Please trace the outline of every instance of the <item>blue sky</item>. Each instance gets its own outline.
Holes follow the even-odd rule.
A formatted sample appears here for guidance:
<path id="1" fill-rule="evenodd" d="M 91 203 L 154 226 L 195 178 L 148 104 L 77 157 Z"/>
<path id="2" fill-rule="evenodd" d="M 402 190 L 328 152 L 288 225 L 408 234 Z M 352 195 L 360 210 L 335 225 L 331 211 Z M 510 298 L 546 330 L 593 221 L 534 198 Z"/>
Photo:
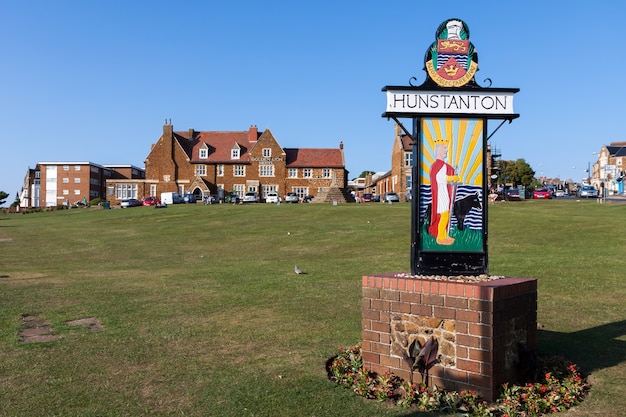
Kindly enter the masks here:
<path id="1" fill-rule="evenodd" d="M 389 170 L 394 123 L 381 117 L 387 103 L 381 88 L 387 85 L 408 85 L 411 76 L 424 81 L 424 54 L 434 39 L 437 26 L 450 17 L 465 20 L 479 58 L 478 83 L 490 77 L 493 87 L 521 88 L 515 97 L 515 110 L 522 117 L 502 127 L 489 141 L 507 159 L 525 158 L 539 175 L 580 180 L 602 145 L 624 140 L 626 44 L 621 27 L 614 22 L 626 16 L 624 1 L 565 2 L 547 1 L 504 2 L 330 1 L 135 1 L 35 0 L 0 2 L 0 122 L 3 129 L 0 142 L 0 189 L 10 194 L 9 204 L 21 187 L 27 169 L 40 161 L 88 161 L 100 164 L 131 164 L 142 167 L 151 145 L 160 137 L 165 119 L 171 119 L 175 130 L 239 131 L 256 124 L 261 131 L 269 128 L 283 147 L 337 147 L 342 140 L 350 179 L 365 170 L 384 171 Z M 492 120 L 490 131 L 498 125 Z"/>

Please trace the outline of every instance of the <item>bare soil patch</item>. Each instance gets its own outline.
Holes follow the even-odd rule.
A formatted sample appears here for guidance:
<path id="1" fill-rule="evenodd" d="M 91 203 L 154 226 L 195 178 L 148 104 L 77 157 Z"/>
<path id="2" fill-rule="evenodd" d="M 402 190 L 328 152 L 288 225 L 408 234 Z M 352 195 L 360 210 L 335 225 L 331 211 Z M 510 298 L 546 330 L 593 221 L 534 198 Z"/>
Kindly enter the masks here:
<path id="1" fill-rule="evenodd" d="M 28 314 L 23 314 L 21 320 L 19 334 L 20 338 L 19 339 L 21 343 L 27 343 L 46 342 L 58 339 L 58 336 L 54 334 L 52 326 L 42 313 L 32 313 Z"/>
<path id="2" fill-rule="evenodd" d="M 19 335 L 19 339 L 21 343 L 37 343 L 53 341 L 59 338 L 55 333 L 50 323 L 42 313 L 29 313 L 22 315 L 20 324 Z M 105 329 L 98 319 L 94 317 L 78 319 L 65 322 L 69 326 L 84 326 L 89 332 L 99 332 Z"/>
<path id="3" fill-rule="evenodd" d="M 85 326 L 88 331 L 96 332 L 105 330 L 104 327 L 97 318 L 93 317 L 78 319 L 66 322 L 67 326 Z"/>

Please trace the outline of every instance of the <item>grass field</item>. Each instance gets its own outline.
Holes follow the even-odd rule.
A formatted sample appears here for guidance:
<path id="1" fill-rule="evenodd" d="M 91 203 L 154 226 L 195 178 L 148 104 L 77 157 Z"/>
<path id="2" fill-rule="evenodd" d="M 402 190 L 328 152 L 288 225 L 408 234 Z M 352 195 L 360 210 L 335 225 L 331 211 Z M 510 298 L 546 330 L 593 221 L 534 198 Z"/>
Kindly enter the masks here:
<path id="1" fill-rule="evenodd" d="M 176 205 L 163 209 L 141 207 L 121 210 L 79 209 L 44 213 L 0 215 L 0 416 L 417 416 L 434 414 L 411 413 L 361 398 L 327 381 L 323 363 L 341 347 L 356 345 L 361 335 L 361 275 L 410 270 L 410 205 L 367 204 L 354 205 Z M 540 327 L 538 338 L 540 354 L 563 354 L 591 374 L 592 392 L 583 405 L 563 414 L 567 416 L 622 416 L 626 407 L 626 221 L 626 204 L 597 204 L 593 201 L 555 200 L 497 204 L 489 207 L 489 263 L 491 275 L 538 278 Z M 57 339 L 43 343 L 19 343 L 24 314 L 46 319 Z M 83 326 L 69 326 L 68 321 L 93 317 L 105 330 L 92 332 Z M 292 272 L 296 264 L 307 273 L 299 276 Z"/>

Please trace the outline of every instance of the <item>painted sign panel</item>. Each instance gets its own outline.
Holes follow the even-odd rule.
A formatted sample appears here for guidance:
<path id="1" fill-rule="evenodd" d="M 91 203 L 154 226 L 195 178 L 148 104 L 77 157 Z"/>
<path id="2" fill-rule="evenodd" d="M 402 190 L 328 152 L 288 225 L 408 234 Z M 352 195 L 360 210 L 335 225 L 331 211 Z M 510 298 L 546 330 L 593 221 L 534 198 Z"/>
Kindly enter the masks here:
<path id="1" fill-rule="evenodd" d="M 483 251 L 483 147 L 484 119 L 422 118 L 420 122 L 420 146 L 419 175 L 420 181 L 419 204 L 420 246 L 422 250 L 477 252 Z"/>

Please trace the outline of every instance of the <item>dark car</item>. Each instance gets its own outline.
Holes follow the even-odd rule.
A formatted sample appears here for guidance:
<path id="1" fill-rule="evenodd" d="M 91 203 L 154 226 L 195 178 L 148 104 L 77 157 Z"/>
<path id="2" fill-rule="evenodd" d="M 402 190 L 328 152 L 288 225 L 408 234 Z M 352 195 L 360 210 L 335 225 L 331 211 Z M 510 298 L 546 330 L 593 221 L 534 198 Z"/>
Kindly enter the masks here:
<path id="1" fill-rule="evenodd" d="M 369 202 L 373 201 L 373 195 L 369 193 L 364 193 L 362 197 L 362 202 Z"/>
<path id="2" fill-rule="evenodd" d="M 213 195 L 207 195 L 203 200 L 204 204 L 209 205 L 218 203 L 218 201 L 217 196 Z"/>
<path id="3" fill-rule="evenodd" d="M 506 194 L 508 197 L 519 198 L 520 196 L 519 190 L 516 188 L 511 188 L 507 190 L 506 189 Z"/>
<path id="4" fill-rule="evenodd" d="M 134 198 L 129 198 L 131 199 L 123 199 L 120 205 L 122 209 L 123 208 L 127 208 L 131 207 L 142 206 L 142 201 L 139 200 Z"/>
<path id="5" fill-rule="evenodd" d="M 192 194 L 187 193 L 189 194 L 183 194 L 183 202 L 186 203 L 196 203 L 196 197 Z"/>
<path id="6" fill-rule="evenodd" d="M 226 203 L 230 203 L 237 204 L 240 202 L 240 198 L 238 194 L 234 193 L 229 193 L 225 195 L 224 200 Z"/>

